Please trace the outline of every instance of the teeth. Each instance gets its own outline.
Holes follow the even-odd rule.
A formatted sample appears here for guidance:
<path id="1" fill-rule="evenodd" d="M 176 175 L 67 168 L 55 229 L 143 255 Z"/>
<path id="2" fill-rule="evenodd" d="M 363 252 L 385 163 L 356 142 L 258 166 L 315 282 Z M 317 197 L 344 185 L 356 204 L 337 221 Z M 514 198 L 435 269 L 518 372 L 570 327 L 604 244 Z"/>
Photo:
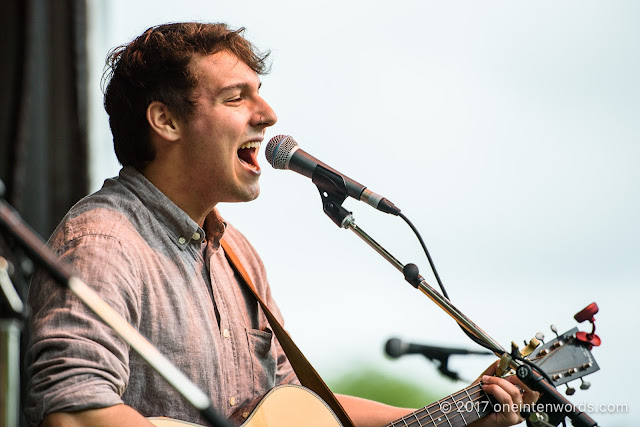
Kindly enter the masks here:
<path id="1" fill-rule="evenodd" d="M 249 142 L 240 146 L 240 149 L 257 148 L 258 148 L 262 145 L 261 144 L 260 142 Z"/>

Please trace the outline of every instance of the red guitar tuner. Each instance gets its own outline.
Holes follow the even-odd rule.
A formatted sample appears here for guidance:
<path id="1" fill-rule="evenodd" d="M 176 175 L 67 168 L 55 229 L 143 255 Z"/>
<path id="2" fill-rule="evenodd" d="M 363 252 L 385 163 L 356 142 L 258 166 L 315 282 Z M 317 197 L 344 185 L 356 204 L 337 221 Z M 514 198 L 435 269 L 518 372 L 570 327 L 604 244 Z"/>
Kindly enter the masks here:
<path id="1" fill-rule="evenodd" d="M 594 346 L 601 346 L 601 339 L 595 333 L 596 328 L 594 315 L 600 310 L 595 302 L 593 302 L 586 307 L 575 315 L 574 318 L 577 322 L 581 323 L 588 320 L 592 325 L 592 330 L 590 333 L 582 332 L 577 332 L 576 337 L 578 340 L 588 344 L 590 349 Z"/>

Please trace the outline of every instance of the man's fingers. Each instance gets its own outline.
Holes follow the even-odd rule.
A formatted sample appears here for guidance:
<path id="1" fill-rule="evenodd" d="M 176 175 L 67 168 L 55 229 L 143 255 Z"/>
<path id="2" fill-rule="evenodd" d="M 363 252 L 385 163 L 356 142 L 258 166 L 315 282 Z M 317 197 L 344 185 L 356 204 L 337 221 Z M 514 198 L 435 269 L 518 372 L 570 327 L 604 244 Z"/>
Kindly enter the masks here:
<path id="1" fill-rule="evenodd" d="M 495 362 L 488 366 L 488 368 L 477 378 L 476 382 L 481 381 L 482 377 L 486 375 L 487 376 L 491 376 L 495 375 L 499 361 L 500 360 L 496 360 Z"/>
<path id="2" fill-rule="evenodd" d="M 540 393 L 532 390 L 521 381 L 518 377 L 514 375 L 507 378 L 506 380 L 515 385 L 521 390 L 523 401 L 523 403 L 528 404 L 532 404 L 537 402 L 540 397 Z"/>
<path id="3" fill-rule="evenodd" d="M 489 376 L 482 376 L 482 387 L 484 391 L 492 395 L 497 400 L 500 405 L 500 410 L 504 415 L 506 417 L 516 423 L 522 422 L 524 420 L 520 414 L 520 412 L 523 402 L 523 396 L 518 387 L 506 380 L 497 377 Z"/>
<path id="4" fill-rule="evenodd" d="M 517 386 L 506 380 L 501 378 L 489 376 L 483 376 L 482 380 L 483 384 L 492 385 L 496 386 L 490 389 L 495 390 L 501 390 L 509 396 L 510 402 L 500 402 L 503 403 L 512 403 L 521 404 L 523 401 L 522 393 L 523 394 Z"/>

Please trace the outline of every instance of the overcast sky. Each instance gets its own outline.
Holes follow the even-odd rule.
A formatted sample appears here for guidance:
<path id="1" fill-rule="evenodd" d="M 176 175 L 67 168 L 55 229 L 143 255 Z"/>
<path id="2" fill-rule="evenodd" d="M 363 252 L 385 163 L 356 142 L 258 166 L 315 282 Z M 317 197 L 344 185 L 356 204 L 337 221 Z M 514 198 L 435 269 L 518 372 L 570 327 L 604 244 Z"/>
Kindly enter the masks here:
<path id="1" fill-rule="evenodd" d="M 247 28 L 246 36 L 260 48 L 272 51 L 272 74 L 263 77 L 262 95 L 277 112 L 280 121 L 267 131 L 267 139 L 279 134 L 291 134 L 306 151 L 393 201 L 417 226 L 427 243 L 454 304 L 504 346 L 527 339 L 554 323 L 563 331 L 574 326 L 573 314 L 595 300 L 602 310 L 596 317 L 603 346 L 593 351 L 602 369 L 591 377 L 592 388 L 571 397 L 575 403 L 628 404 L 629 414 L 591 414 L 602 424 L 612 426 L 638 425 L 640 406 L 633 384 L 639 379 L 628 356 L 638 352 L 636 308 L 640 291 L 640 226 L 640 120 L 640 3 L 632 1 L 447 1 L 333 1 L 317 2 L 281 1 L 117 1 L 91 2 L 90 49 L 91 58 L 93 190 L 119 171 L 101 101 L 100 79 L 107 50 L 134 38 L 151 25 L 180 20 L 221 21 Z M 475 348 L 445 313 L 404 282 L 400 274 L 349 231 L 337 228 L 323 213 L 317 190 L 309 180 L 292 172 L 271 170 L 261 152 L 262 194 L 255 203 L 220 206 L 223 215 L 250 238 L 266 262 L 272 288 L 292 335 L 323 376 L 332 378 L 362 362 L 430 384 L 447 394 L 464 386 L 439 379 L 432 365 L 416 356 L 390 361 L 382 355 L 383 344 L 391 335 L 428 344 Z M 399 218 L 379 213 L 356 201 L 346 201 L 358 224 L 404 263 L 415 262 L 430 283 L 435 284 L 416 239 Z M 485 358 L 456 358 L 451 363 L 465 378 L 474 378 L 490 361 Z"/>

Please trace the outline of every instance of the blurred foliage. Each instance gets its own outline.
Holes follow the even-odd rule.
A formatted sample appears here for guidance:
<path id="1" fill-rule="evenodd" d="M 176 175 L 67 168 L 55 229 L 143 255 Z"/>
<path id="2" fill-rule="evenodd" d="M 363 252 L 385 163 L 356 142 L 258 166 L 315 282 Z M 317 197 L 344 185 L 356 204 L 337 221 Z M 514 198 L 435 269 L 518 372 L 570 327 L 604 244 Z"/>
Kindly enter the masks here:
<path id="1" fill-rule="evenodd" d="M 336 378 L 330 378 L 327 383 L 333 392 L 343 394 L 365 398 L 395 406 L 417 408 L 422 407 L 443 397 L 446 393 L 436 390 L 427 390 L 428 387 L 400 377 L 392 375 L 370 366 L 364 366 Z"/>

